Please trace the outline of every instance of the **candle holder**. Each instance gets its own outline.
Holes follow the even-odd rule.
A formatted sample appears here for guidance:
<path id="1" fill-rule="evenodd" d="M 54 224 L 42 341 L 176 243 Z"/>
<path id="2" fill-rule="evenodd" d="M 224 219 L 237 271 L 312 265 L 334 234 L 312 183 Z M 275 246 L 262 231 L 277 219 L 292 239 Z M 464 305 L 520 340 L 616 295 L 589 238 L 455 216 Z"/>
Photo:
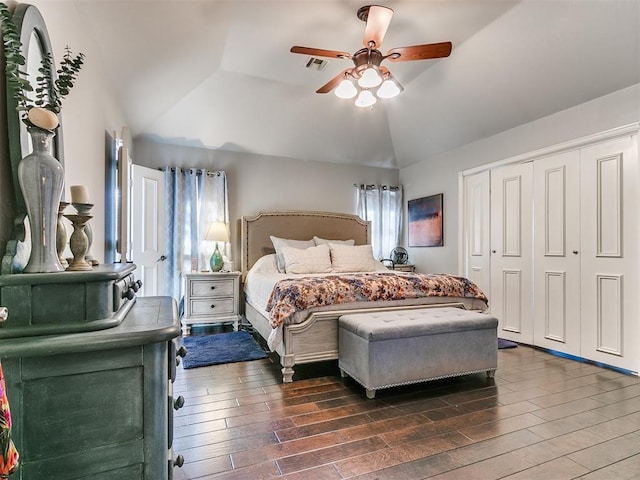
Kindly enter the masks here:
<path id="1" fill-rule="evenodd" d="M 56 241 L 56 247 L 58 258 L 63 268 L 65 268 L 65 270 L 68 265 L 68 261 L 64 258 L 64 250 L 66 245 L 67 239 L 67 234 L 66 229 L 62 221 L 62 217 L 65 209 L 70 203 L 61 201 L 59 205 L 58 212 L 57 222 Z"/>
<path id="2" fill-rule="evenodd" d="M 92 227 L 88 221 L 84 230 L 87 237 L 88 241 L 87 251 L 85 255 L 85 261 L 94 267 L 100 263 L 95 259 L 94 259 L 90 251 L 92 244 L 93 240 L 93 236 Z M 79 215 L 89 215 L 94 205 L 87 203 L 72 203 L 78 214 Z M 88 218 L 92 218 L 90 215 Z"/>
<path id="3" fill-rule="evenodd" d="M 93 217 L 89 215 L 81 215 L 65 214 L 64 216 L 72 222 L 74 230 L 70 238 L 70 248 L 74 258 L 66 269 L 68 271 L 89 271 L 93 270 L 91 265 L 85 259 L 88 246 L 88 239 L 85 231 L 86 223 Z"/>

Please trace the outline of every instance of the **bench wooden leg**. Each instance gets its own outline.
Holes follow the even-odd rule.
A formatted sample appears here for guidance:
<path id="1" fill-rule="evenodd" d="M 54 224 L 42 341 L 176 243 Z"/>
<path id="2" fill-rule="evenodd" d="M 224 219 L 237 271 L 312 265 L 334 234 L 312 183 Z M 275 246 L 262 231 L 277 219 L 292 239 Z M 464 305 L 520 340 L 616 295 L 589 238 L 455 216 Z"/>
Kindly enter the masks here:
<path id="1" fill-rule="evenodd" d="M 348 374 L 342 369 L 340 369 L 340 374 L 342 378 L 347 378 L 348 376 Z"/>

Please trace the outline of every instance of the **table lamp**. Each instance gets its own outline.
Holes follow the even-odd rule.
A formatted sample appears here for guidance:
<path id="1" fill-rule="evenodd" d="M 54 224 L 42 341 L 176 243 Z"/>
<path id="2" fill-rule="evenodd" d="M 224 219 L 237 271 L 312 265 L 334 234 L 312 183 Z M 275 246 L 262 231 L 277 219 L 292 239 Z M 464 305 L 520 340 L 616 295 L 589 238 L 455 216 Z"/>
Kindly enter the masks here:
<path id="1" fill-rule="evenodd" d="M 209 227 L 205 236 L 205 240 L 210 241 L 215 241 L 215 248 L 210 259 L 210 267 L 212 272 L 218 272 L 223 268 L 224 261 L 218 247 L 218 242 L 229 242 L 229 236 L 226 223 L 220 222 L 213 222 Z"/>

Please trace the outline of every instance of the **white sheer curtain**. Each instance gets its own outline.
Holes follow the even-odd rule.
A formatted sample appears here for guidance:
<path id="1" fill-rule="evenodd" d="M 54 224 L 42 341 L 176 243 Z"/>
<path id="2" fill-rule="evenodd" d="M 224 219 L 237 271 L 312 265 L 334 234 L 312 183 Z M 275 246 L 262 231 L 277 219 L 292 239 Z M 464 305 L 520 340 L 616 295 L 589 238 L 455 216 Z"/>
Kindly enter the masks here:
<path id="1" fill-rule="evenodd" d="M 207 267 L 211 249 L 203 240 L 209 224 L 216 221 L 229 223 L 227 182 L 225 172 L 219 171 L 214 172 L 202 169 L 183 169 L 175 167 L 164 168 L 165 186 L 166 239 L 169 264 L 166 295 L 172 296 L 178 301 L 182 298 L 180 273 L 191 271 L 192 258 L 197 258 L 199 270 Z M 223 254 L 228 252 L 225 244 Z"/>
<path id="2" fill-rule="evenodd" d="M 371 222 L 371 240 L 374 256 L 379 259 L 389 258 L 391 251 L 399 245 L 402 230 L 403 194 L 402 186 L 359 185 L 354 185 L 356 212 L 360 217 Z"/>

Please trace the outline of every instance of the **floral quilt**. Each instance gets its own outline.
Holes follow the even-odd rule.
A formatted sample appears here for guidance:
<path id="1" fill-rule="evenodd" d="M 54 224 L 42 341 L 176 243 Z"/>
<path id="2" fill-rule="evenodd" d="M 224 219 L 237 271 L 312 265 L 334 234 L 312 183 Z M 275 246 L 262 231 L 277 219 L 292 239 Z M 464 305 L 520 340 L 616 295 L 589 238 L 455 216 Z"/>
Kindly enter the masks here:
<path id="1" fill-rule="evenodd" d="M 266 309 L 269 314 L 270 325 L 275 328 L 287 322 L 296 312 L 314 307 L 356 302 L 388 301 L 432 297 L 462 297 L 479 299 L 487 302 L 486 296 L 474 283 L 463 277 L 441 274 L 427 274 L 384 272 L 370 272 L 289 279 L 281 280 L 276 283 L 267 305 Z"/>

